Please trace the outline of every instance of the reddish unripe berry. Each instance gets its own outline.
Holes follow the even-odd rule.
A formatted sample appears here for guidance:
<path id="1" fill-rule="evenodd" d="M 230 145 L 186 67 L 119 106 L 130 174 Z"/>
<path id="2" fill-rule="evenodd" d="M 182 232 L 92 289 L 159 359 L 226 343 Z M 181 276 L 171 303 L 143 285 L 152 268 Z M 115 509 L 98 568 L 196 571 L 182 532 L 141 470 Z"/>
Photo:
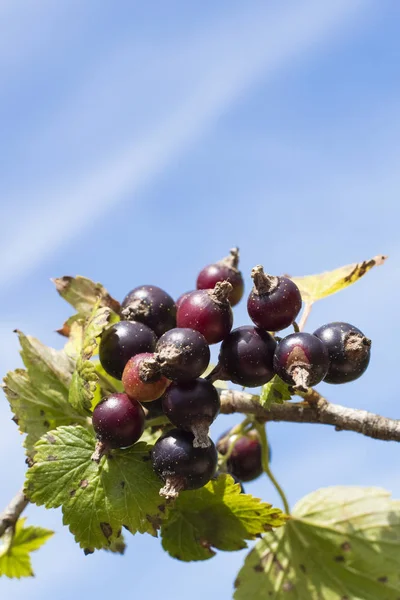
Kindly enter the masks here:
<path id="1" fill-rule="evenodd" d="M 176 301 L 175 303 L 177 311 L 178 311 L 179 307 L 181 303 L 192 291 L 189 291 L 182 294 L 181 295 Z"/>
<path id="2" fill-rule="evenodd" d="M 115 393 L 102 400 L 94 409 L 92 417 L 92 422 L 97 438 L 109 448 L 122 448 L 130 446 L 139 440 L 144 430 L 145 422 L 145 415 L 142 406 L 138 401 L 130 399 L 126 394 Z"/>
<path id="3" fill-rule="evenodd" d="M 144 360 L 155 357 L 153 353 L 142 353 L 131 358 L 126 365 L 122 377 L 122 381 L 125 391 L 130 397 L 142 402 L 150 402 L 156 400 L 161 397 L 167 388 L 170 382 L 168 379 L 160 374 L 156 374 L 155 378 L 147 381 L 143 378 L 145 374 L 141 375 L 141 367 Z"/>
<path id="4" fill-rule="evenodd" d="M 232 288 L 229 282 L 218 282 L 212 290 L 197 290 L 187 294 L 181 299 L 177 313 L 177 323 L 178 327 L 187 327 L 199 331 L 205 338 L 209 344 L 217 343 L 223 340 L 229 333 L 233 324 L 233 313 L 228 298 L 229 293 Z"/>
<path id="5" fill-rule="evenodd" d="M 192 381 L 173 383 L 167 390 L 163 397 L 163 412 L 175 426 L 192 432 L 195 437 L 193 443 L 194 447 L 207 447 L 209 443 L 208 433 L 209 427 L 219 413 L 220 407 L 220 400 L 218 392 L 212 383 L 204 379 L 199 378 Z"/>
<path id="6" fill-rule="evenodd" d="M 329 357 L 327 349 L 322 341 L 312 334 L 301 332 L 288 335 L 279 342 L 276 349 L 273 362 L 275 371 L 286 383 L 293 385 L 306 391 L 307 387 L 315 385 L 324 379 L 328 371 L 329 365 Z"/>
<path id="7" fill-rule="evenodd" d="M 157 286 L 151 285 L 144 285 L 136 288 L 127 294 L 121 305 L 123 318 L 132 321 L 137 321 L 143 323 L 152 329 L 156 333 L 157 337 L 176 326 L 176 307 L 174 301 L 169 294 Z"/>
<path id="8" fill-rule="evenodd" d="M 254 286 L 248 298 L 247 306 L 249 315 L 255 325 L 265 330 L 274 332 L 284 329 L 292 324 L 295 320 L 301 308 L 302 301 L 299 289 L 295 283 L 290 279 L 286 277 L 278 277 L 265 274 L 261 265 L 258 265 L 252 269 L 252 277 L 254 281 Z"/>
<path id="9" fill-rule="evenodd" d="M 217 450 L 223 455 L 227 454 L 233 444 L 231 452 L 226 464 L 228 472 L 240 481 L 248 482 L 257 478 L 263 473 L 262 458 L 262 449 L 260 439 L 257 430 L 253 429 L 242 435 L 233 434 L 229 437 L 229 432 L 222 435 L 217 443 Z"/>
<path id="10" fill-rule="evenodd" d="M 242 275 L 238 269 L 239 255 L 238 248 L 233 248 L 229 256 L 216 263 L 204 267 L 198 276 L 196 285 L 197 289 L 213 289 L 218 282 L 227 281 L 232 285 L 232 289 L 229 294 L 229 299 L 231 306 L 237 305 L 243 296 L 244 288 L 244 283 Z"/>

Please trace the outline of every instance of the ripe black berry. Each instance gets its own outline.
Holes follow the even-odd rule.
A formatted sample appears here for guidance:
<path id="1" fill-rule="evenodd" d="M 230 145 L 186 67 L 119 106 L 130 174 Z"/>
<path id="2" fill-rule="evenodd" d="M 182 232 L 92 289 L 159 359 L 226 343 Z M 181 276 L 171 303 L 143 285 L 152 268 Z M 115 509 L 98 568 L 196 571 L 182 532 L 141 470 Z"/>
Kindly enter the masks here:
<path id="1" fill-rule="evenodd" d="M 346 383 L 357 379 L 364 373 L 368 366 L 370 359 L 371 341 L 357 328 L 347 323 L 341 322 L 335 322 L 324 325 L 313 333 L 323 342 L 327 349 L 329 354 L 330 363 L 328 371 L 324 379 L 325 382 L 335 384 Z"/>
<path id="2" fill-rule="evenodd" d="M 156 346 L 157 338 L 154 332 L 144 324 L 132 321 L 121 321 L 106 329 L 102 335 L 99 350 L 99 356 L 101 364 L 105 371 L 110 375 L 118 379 L 121 379 L 124 368 L 129 359 L 134 355 L 145 352 L 153 352 Z"/>
<path id="3" fill-rule="evenodd" d="M 260 264 L 252 269 L 252 277 L 254 282 L 254 286 L 248 298 L 247 306 L 249 315 L 252 320 L 258 327 L 271 331 L 279 331 L 291 325 L 295 320 L 300 310 L 302 302 L 300 291 L 295 283 L 287 277 L 278 277 L 265 274 Z"/>
<path id="4" fill-rule="evenodd" d="M 122 316 L 126 319 L 143 323 L 149 327 L 156 333 L 157 337 L 176 326 L 176 307 L 173 299 L 163 290 L 156 286 L 150 285 L 146 285 L 135 288 L 124 299 L 122 303 Z"/>
<path id="5" fill-rule="evenodd" d="M 302 332 L 288 335 L 279 342 L 276 349 L 273 362 L 275 371 L 286 383 L 293 385 L 304 391 L 307 387 L 315 385 L 324 379 L 329 367 L 329 355 L 324 343 L 312 334 Z"/>
<path id="6" fill-rule="evenodd" d="M 241 435 L 235 434 L 229 436 L 229 432 L 222 435 L 217 442 L 217 449 L 223 456 L 227 453 L 233 443 L 233 448 L 226 464 L 228 472 L 238 480 L 246 482 L 251 481 L 259 477 L 263 473 L 262 460 L 262 449 L 258 432 L 254 428 L 246 433 Z"/>
<path id="7" fill-rule="evenodd" d="M 154 358 L 143 362 L 142 371 L 145 380 L 144 368 L 147 368 L 147 377 L 150 381 L 158 372 L 171 380 L 187 381 L 199 377 L 206 369 L 209 363 L 210 357 L 210 350 L 204 337 L 197 331 L 187 328 L 175 328 L 165 333 L 158 341 Z"/>
<path id="8" fill-rule="evenodd" d="M 222 379 L 227 379 L 233 382 L 246 387 L 256 387 L 264 384 L 271 380 L 274 374 L 273 367 L 273 357 L 276 345 L 274 338 L 267 332 L 261 329 L 250 326 L 243 326 L 233 330 L 224 340 L 221 345 L 219 356 L 219 363 L 210 376 L 211 380 Z"/>
<path id="9" fill-rule="evenodd" d="M 102 400 L 95 408 L 93 412 L 92 419 L 93 427 L 98 439 L 103 442 L 110 448 L 122 448 L 130 446 L 139 440 L 144 430 L 145 421 L 145 417 L 143 409 L 139 402 L 131 399 L 125 394 L 115 393 Z"/>
<path id="10" fill-rule="evenodd" d="M 214 264 L 209 265 L 203 268 L 199 274 L 197 280 L 197 289 L 213 289 L 218 282 L 227 281 L 232 285 L 232 289 L 229 295 L 229 299 L 231 306 L 237 305 L 243 296 L 244 288 L 244 284 L 242 274 L 238 269 L 239 255 L 238 248 L 233 248 L 230 252 L 230 256 L 227 257 Z"/>
<path id="11" fill-rule="evenodd" d="M 157 373 L 154 378 L 146 381 L 142 378 L 141 367 L 144 361 L 155 356 L 151 353 L 142 353 L 134 356 L 128 361 L 124 369 L 122 377 L 122 381 L 124 389 L 128 396 L 142 402 L 151 402 L 161 397 L 165 391 L 170 382 L 167 378 Z"/>
<path id="12" fill-rule="evenodd" d="M 178 429 L 174 429 L 169 431 L 157 440 L 152 450 L 152 461 L 154 472 L 164 480 L 165 486 L 160 490 L 160 494 L 168 498 L 175 498 L 183 490 L 197 489 L 204 486 L 213 476 L 216 470 L 217 462 L 217 452 L 212 440 L 207 448 L 193 448 L 194 437 L 192 433 Z"/>
<path id="13" fill-rule="evenodd" d="M 176 427 L 190 431 L 194 434 L 193 447 L 207 447 L 210 441 L 208 435 L 209 427 L 218 414 L 220 407 L 220 401 L 218 392 L 211 382 L 204 379 L 199 378 L 192 381 L 172 383 L 163 396 L 163 410 L 165 414 Z"/>
<path id="14" fill-rule="evenodd" d="M 177 313 L 177 323 L 178 327 L 187 327 L 199 331 L 210 345 L 222 341 L 229 333 L 233 324 L 233 315 L 228 296 L 232 288 L 229 282 L 223 282 L 218 282 L 212 290 L 197 290 L 187 294 L 181 299 Z"/>

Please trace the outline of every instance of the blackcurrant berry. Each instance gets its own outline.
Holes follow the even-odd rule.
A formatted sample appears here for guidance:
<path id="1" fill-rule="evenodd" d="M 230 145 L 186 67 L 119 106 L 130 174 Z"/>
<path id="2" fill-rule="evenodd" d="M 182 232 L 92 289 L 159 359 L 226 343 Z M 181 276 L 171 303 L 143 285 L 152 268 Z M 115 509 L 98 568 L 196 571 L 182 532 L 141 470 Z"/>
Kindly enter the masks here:
<path id="1" fill-rule="evenodd" d="M 157 418 L 155 417 L 163 416 L 162 400 L 162 396 L 159 398 L 151 402 L 146 403 L 145 407 L 147 412 L 146 417 L 148 419 Z"/>
<path id="2" fill-rule="evenodd" d="M 170 383 L 170 381 L 160 373 L 155 375 L 153 379 L 151 378 L 144 381 L 141 375 L 141 368 L 143 361 L 155 356 L 151 353 L 142 353 L 134 356 L 128 361 L 124 369 L 122 377 L 122 381 L 124 389 L 128 396 L 142 402 L 151 402 L 161 397 Z"/>
<path id="3" fill-rule="evenodd" d="M 296 284 L 290 279 L 286 277 L 278 277 L 265 274 L 262 265 L 254 267 L 251 274 L 254 282 L 254 286 L 248 298 L 247 306 L 249 315 L 255 325 L 263 329 L 274 332 L 284 329 L 292 324 L 295 320 L 300 310 L 302 302 L 300 291 Z"/>
<path id="4" fill-rule="evenodd" d="M 328 371 L 329 365 L 329 358 L 328 351 L 323 342 L 318 338 L 311 334 L 302 332 L 288 335 L 279 342 L 275 351 L 273 364 L 275 372 L 287 383 L 295 386 L 300 389 L 305 390 L 310 386 L 315 385 L 324 379 Z"/>
<path id="5" fill-rule="evenodd" d="M 182 294 L 181 295 L 176 301 L 175 303 L 176 307 L 177 312 L 178 310 L 180 305 L 183 300 L 191 293 L 193 292 L 189 291 Z"/>
<path id="6" fill-rule="evenodd" d="M 218 282 L 227 281 L 232 285 L 232 289 L 229 294 L 229 299 L 231 306 L 237 305 L 243 296 L 244 288 L 244 284 L 242 274 L 238 269 L 239 255 L 238 248 L 233 248 L 230 252 L 230 256 L 227 257 L 214 264 L 209 265 L 203 268 L 199 274 L 197 280 L 197 289 L 213 289 Z"/>
<path id="7" fill-rule="evenodd" d="M 156 333 L 157 337 L 176 326 L 176 307 L 174 301 L 171 296 L 157 286 L 149 285 L 145 285 L 136 288 L 127 294 L 122 303 L 122 313 L 123 318 L 143 323 L 149 327 Z"/>
<path id="8" fill-rule="evenodd" d="M 258 432 L 254 428 L 244 434 L 239 435 L 235 434 L 229 435 L 229 432 L 222 435 L 217 442 L 217 449 L 223 456 L 230 450 L 231 452 L 226 464 L 229 473 L 240 481 L 248 482 L 257 478 L 263 473 L 262 458 L 262 449 Z"/>
<path id="9" fill-rule="evenodd" d="M 187 294 L 180 300 L 180 304 L 177 313 L 177 323 L 178 327 L 187 327 L 199 331 L 210 345 L 222 341 L 229 333 L 233 324 L 233 313 L 228 298 L 229 293 L 233 286 L 228 282 L 223 282 L 218 282 L 212 290 L 197 290 Z"/>
<path id="10" fill-rule="evenodd" d="M 126 394 L 115 393 L 105 398 L 95 407 L 92 417 L 92 424 L 98 439 L 110 448 L 122 448 L 130 446 L 139 440 L 144 430 L 145 422 L 145 415 L 142 407 L 138 401 L 130 399 Z"/>
<path id="11" fill-rule="evenodd" d="M 190 431 L 194 434 L 194 439 L 193 443 L 194 447 L 206 447 L 210 444 L 208 435 L 209 427 L 218 414 L 220 407 L 220 401 L 218 392 L 212 383 L 204 379 L 199 378 L 188 382 L 182 382 L 172 383 L 163 396 L 163 410 L 165 414 L 176 427 Z"/>
<path id="12" fill-rule="evenodd" d="M 217 465 L 217 452 L 212 440 L 207 448 L 193 448 L 194 437 L 192 433 L 178 429 L 173 429 L 164 434 L 155 444 L 152 450 L 152 461 L 154 472 L 164 480 L 165 486 L 160 490 L 160 494 L 168 498 L 175 498 L 183 490 L 197 489 L 204 486 L 214 475 Z"/>
<path id="13" fill-rule="evenodd" d="M 210 349 L 204 337 L 197 331 L 187 328 L 175 328 L 165 333 L 157 342 L 154 360 L 150 359 L 143 362 L 142 371 L 146 380 L 144 369 L 147 369 L 147 378 L 149 379 L 160 373 L 171 380 L 186 381 L 194 379 L 200 376 L 206 369 L 209 363 L 210 357 Z"/>
<path id="14" fill-rule="evenodd" d="M 263 385 L 272 379 L 274 374 L 273 367 L 273 357 L 276 345 L 274 338 L 267 332 L 261 329 L 250 326 L 242 326 L 233 330 L 224 340 L 221 345 L 218 365 L 210 375 L 209 378 L 213 381 L 220 379 L 230 380 L 234 383 L 247 387 L 255 387 Z"/>
<path id="15" fill-rule="evenodd" d="M 364 373 L 368 366 L 370 359 L 371 341 L 357 328 L 347 323 L 341 322 L 335 322 L 324 325 L 313 333 L 323 342 L 327 349 L 329 354 L 330 364 L 326 375 L 324 381 L 328 383 L 335 384 L 346 383 L 357 379 Z"/>
<path id="16" fill-rule="evenodd" d="M 106 329 L 102 335 L 99 348 L 99 356 L 101 364 L 105 371 L 110 375 L 118 379 L 121 379 L 124 368 L 129 359 L 134 355 L 145 352 L 153 352 L 156 346 L 157 338 L 154 332 L 144 324 L 132 321 L 121 321 Z"/>

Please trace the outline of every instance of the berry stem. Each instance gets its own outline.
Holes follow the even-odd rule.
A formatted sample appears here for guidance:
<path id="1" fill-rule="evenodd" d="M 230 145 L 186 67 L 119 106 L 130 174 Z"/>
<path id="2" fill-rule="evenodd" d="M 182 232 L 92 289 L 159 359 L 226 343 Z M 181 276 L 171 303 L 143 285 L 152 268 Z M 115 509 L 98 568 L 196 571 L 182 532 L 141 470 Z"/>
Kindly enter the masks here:
<path id="1" fill-rule="evenodd" d="M 305 304 L 298 326 L 299 331 L 302 332 L 304 329 L 307 321 L 311 313 L 313 302 L 307 302 L 309 303 L 305 303 Z"/>
<path id="2" fill-rule="evenodd" d="M 254 424 L 259 434 L 262 448 L 262 464 L 264 471 L 274 486 L 282 501 L 286 515 L 290 515 L 290 508 L 285 494 L 283 490 L 274 476 L 270 468 L 269 459 L 269 448 L 266 431 L 266 425 L 256 422 Z"/>
<path id="3" fill-rule="evenodd" d="M 262 265 L 256 265 L 251 272 L 251 276 L 254 282 L 254 287 L 253 292 L 259 295 L 268 294 L 275 290 L 277 288 L 279 281 L 279 277 L 269 275 L 265 273 Z"/>

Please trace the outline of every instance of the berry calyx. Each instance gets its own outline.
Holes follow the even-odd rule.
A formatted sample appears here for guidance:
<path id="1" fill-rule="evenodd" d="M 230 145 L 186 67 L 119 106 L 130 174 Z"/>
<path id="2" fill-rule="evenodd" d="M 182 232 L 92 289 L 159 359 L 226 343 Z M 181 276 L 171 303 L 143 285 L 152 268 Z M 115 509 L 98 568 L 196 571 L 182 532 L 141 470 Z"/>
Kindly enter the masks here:
<path id="1" fill-rule="evenodd" d="M 222 435 L 217 442 L 217 449 L 220 454 L 225 455 L 230 452 L 229 458 L 226 463 L 227 471 L 240 482 L 246 482 L 251 481 L 257 478 L 263 473 L 262 460 L 262 449 L 260 439 L 257 430 L 253 429 L 241 435 L 237 434 L 229 435 L 229 432 Z"/>
<path id="2" fill-rule="evenodd" d="M 192 432 L 194 434 L 193 447 L 207 447 L 210 442 L 208 435 L 210 425 L 214 421 L 220 410 L 220 401 L 218 392 L 212 383 L 204 379 L 198 378 L 192 381 L 172 383 L 164 395 L 162 400 L 163 412 L 176 427 Z"/>
<path id="3" fill-rule="evenodd" d="M 301 332 L 291 334 L 282 339 L 278 344 L 274 356 L 273 364 L 275 372 L 287 383 L 295 386 L 300 390 L 306 391 L 308 387 L 315 385 L 324 379 L 328 371 L 329 365 L 329 358 L 328 351 L 324 344 L 320 339 L 313 335 L 308 333 Z"/>
<path id="4" fill-rule="evenodd" d="M 218 282 L 227 281 L 232 285 L 232 289 L 229 294 L 229 301 L 231 306 L 235 306 L 242 298 L 244 290 L 244 283 L 242 275 L 238 268 L 239 258 L 239 252 L 238 248 L 232 248 L 229 256 L 222 259 L 216 263 L 204 267 L 200 272 L 198 276 L 196 285 L 197 289 L 213 289 Z"/>
<path id="5" fill-rule="evenodd" d="M 159 438 L 153 447 L 151 455 L 153 468 L 156 474 L 163 479 L 165 485 L 160 491 L 160 495 L 169 498 L 176 498 L 180 491 L 201 488 L 213 477 L 217 466 L 217 451 L 211 439 L 208 448 L 193 448 L 194 437 L 192 433 L 178 429 L 172 429 Z"/>
<path id="6" fill-rule="evenodd" d="M 116 393 L 107 397 L 97 404 L 93 412 L 92 418 L 92 422 L 97 438 L 105 446 L 109 448 L 121 448 L 128 447 L 137 442 L 143 433 L 145 424 L 145 415 L 142 406 L 138 401 L 130 399 L 126 394 Z"/>
<path id="7" fill-rule="evenodd" d="M 257 265 L 252 270 L 251 275 L 254 282 L 254 286 L 248 298 L 247 306 L 249 315 L 256 326 L 269 331 L 279 331 L 291 325 L 295 320 L 301 308 L 302 301 L 299 289 L 295 283 L 290 279 L 286 277 L 279 277 L 266 275 L 261 265 Z"/>
<path id="8" fill-rule="evenodd" d="M 225 338 L 221 345 L 218 365 L 208 377 L 213 381 L 219 379 L 232 381 L 234 383 L 247 387 L 256 387 L 264 384 L 271 380 L 274 375 L 273 366 L 273 358 L 276 346 L 274 338 L 267 332 L 259 328 L 251 326 L 242 326 L 231 331 L 229 335 Z"/>
<path id="9" fill-rule="evenodd" d="M 197 290 L 187 294 L 181 299 L 177 313 L 177 323 L 178 327 L 187 327 L 199 331 L 210 345 L 222 341 L 228 335 L 232 328 L 233 322 L 233 313 L 228 298 L 229 294 L 232 289 L 232 285 L 227 281 L 216 283 L 214 288 L 209 290 Z"/>
<path id="10" fill-rule="evenodd" d="M 124 319 L 131 321 L 137 321 L 143 323 L 152 329 L 158 337 L 176 326 L 176 307 L 174 301 L 169 294 L 157 286 L 149 285 L 144 285 L 131 290 L 124 299 L 121 305 L 122 309 L 121 313 Z"/>
<path id="11" fill-rule="evenodd" d="M 161 397 L 167 388 L 170 382 L 168 379 L 160 374 L 156 374 L 153 378 L 147 379 L 146 374 L 146 370 L 143 366 L 143 362 L 148 359 L 152 359 L 155 355 L 151 353 L 141 353 L 131 358 L 127 363 L 124 369 L 122 377 L 122 381 L 124 389 L 128 396 L 142 402 L 150 402 L 156 400 Z"/>
<path id="12" fill-rule="evenodd" d="M 130 358 L 137 354 L 145 352 L 153 352 L 156 346 L 157 338 L 154 332 L 148 327 L 142 323 L 131 321 L 121 321 L 107 328 L 102 334 L 99 349 L 99 357 L 101 365 L 108 374 L 118 379 L 121 379 L 126 364 Z"/>
<path id="13" fill-rule="evenodd" d="M 145 381 L 149 381 L 159 373 L 171 380 L 176 381 L 187 381 L 199 377 L 206 369 L 209 363 L 210 357 L 210 349 L 204 337 L 200 332 L 187 328 L 175 328 L 163 334 L 157 343 L 154 358 L 143 361 L 142 366 L 142 376 Z"/>
<path id="14" fill-rule="evenodd" d="M 366 371 L 370 361 L 371 341 L 359 329 L 348 323 L 342 322 L 333 322 L 322 326 L 315 331 L 314 335 L 320 339 L 324 344 L 328 351 L 330 362 L 327 374 L 324 378 L 325 383 L 338 384 L 345 383 L 356 380 Z"/>

